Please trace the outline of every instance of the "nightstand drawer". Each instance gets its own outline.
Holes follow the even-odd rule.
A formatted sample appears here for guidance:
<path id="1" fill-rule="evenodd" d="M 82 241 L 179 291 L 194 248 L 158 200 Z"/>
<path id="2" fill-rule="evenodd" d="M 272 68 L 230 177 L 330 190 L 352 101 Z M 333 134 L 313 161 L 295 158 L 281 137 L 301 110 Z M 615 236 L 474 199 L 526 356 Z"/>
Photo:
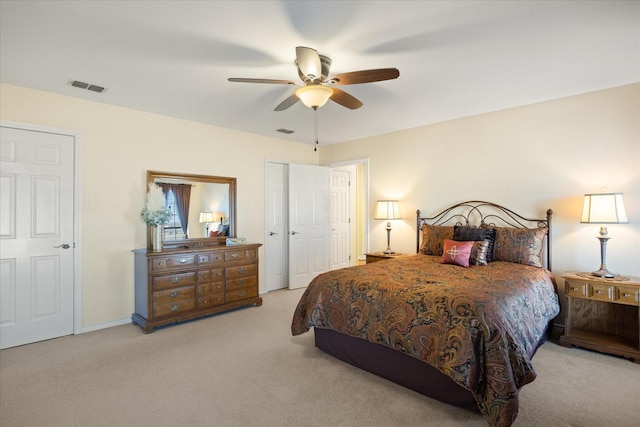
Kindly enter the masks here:
<path id="1" fill-rule="evenodd" d="M 581 298 L 587 298 L 587 283 L 574 281 L 565 280 L 565 295 L 569 296 Z"/>
<path id="2" fill-rule="evenodd" d="M 615 287 L 611 285 L 601 284 L 590 284 L 589 289 L 589 298 L 594 300 L 607 301 L 614 301 L 614 293 Z"/>
<path id="3" fill-rule="evenodd" d="M 626 304 L 632 305 L 636 305 L 636 306 L 640 305 L 640 291 L 638 288 L 621 286 L 617 286 L 616 293 L 615 298 L 616 296 L 616 302 Z"/>

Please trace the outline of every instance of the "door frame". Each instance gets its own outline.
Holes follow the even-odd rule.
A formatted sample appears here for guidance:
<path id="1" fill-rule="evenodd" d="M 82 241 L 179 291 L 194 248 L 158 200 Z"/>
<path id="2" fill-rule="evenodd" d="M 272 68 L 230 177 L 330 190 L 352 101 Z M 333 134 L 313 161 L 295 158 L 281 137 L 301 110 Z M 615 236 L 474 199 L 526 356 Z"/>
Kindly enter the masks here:
<path id="1" fill-rule="evenodd" d="M 73 147 L 73 212 L 74 216 L 73 225 L 73 294 L 73 335 L 82 333 L 82 305 L 81 282 L 81 214 L 80 192 L 81 186 L 81 172 L 80 133 L 64 129 L 4 120 L 0 120 L 0 126 L 9 128 L 68 136 L 72 137 L 74 142 Z"/>

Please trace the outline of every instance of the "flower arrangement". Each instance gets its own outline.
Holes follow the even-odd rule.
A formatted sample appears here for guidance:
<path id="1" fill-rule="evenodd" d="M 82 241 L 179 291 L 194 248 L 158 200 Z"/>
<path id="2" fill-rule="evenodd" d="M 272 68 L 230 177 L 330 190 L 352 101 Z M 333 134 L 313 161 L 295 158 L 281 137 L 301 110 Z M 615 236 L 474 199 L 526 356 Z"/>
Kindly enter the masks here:
<path id="1" fill-rule="evenodd" d="M 161 188 L 157 185 L 153 183 L 150 183 L 148 193 L 147 191 L 145 208 L 142 210 L 141 215 L 142 219 L 150 226 L 156 226 L 161 225 L 167 222 L 170 216 L 170 211 L 166 208 L 165 197 Z"/>

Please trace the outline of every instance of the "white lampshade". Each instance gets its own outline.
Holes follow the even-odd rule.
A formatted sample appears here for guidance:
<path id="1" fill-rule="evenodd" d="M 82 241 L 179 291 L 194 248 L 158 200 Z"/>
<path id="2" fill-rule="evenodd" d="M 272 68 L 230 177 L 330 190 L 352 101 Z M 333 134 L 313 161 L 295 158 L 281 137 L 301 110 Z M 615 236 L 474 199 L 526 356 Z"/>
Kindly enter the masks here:
<path id="1" fill-rule="evenodd" d="M 202 223 L 207 223 L 214 222 L 214 217 L 213 212 L 201 212 L 199 218 L 199 222 Z"/>
<path id="2" fill-rule="evenodd" d="M 301 100 L 303 104 L 310 108 L 316 109 L 325 105 L 333 93 L 333 91 L 331 88 L 321 85 L 313 84 L 311 85 L 304 86 L 296 90 L 295 95 Z"/>
<path id="3" fill-rule="evenodd" d="M 378 200 L 375 214 L 374 219 L 385 220 L 390 220 L 401 219 L 399 207 L 399 202 L 396 200 Z"/>
<path id="4" fill-rule="evenodd" d="M 585 194 L 582 214 L 581 223 L 611 224 L 624 223 L 628 223 L 628 221 L 623 202 L 622 193 L 602 193 L 598 194 Z"/>

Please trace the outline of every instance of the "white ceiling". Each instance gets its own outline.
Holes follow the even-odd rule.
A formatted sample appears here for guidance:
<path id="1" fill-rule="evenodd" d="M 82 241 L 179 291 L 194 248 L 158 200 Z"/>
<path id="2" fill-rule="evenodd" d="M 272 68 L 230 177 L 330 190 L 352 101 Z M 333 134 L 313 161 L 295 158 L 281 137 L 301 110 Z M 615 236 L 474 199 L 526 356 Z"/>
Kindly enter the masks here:
<path id="1" fill-rule="evenodd" d="M 227 77 L 241 77 L 298 80 L 295 64 L 295 46 L 310 46 L 333 60 L 331 74 L 367 69 L 395 67 L 401 71 L 397 80 L 340 87 L 365 103 L 359 110 L 350 110 L 330 102 L 319 110 L 319 140 L 321 145 L 352 140 L 477 114 L 633 83 L 640 81 L 640 2 L 634 1 L 50 1 L 0 1 L 0 77 L 3 82 L 191 120 L 277 138 L 314 144 L 314 112 L 299 103 L 285 111 L 275 112 L 273 108 L 293 92 L 294 86 L 227 82 Z M 72 79 L 107 87 L 101 95 L 69 86 Z M 296 131 L 291 136 L 276 132 L 280 127 Z"/>

